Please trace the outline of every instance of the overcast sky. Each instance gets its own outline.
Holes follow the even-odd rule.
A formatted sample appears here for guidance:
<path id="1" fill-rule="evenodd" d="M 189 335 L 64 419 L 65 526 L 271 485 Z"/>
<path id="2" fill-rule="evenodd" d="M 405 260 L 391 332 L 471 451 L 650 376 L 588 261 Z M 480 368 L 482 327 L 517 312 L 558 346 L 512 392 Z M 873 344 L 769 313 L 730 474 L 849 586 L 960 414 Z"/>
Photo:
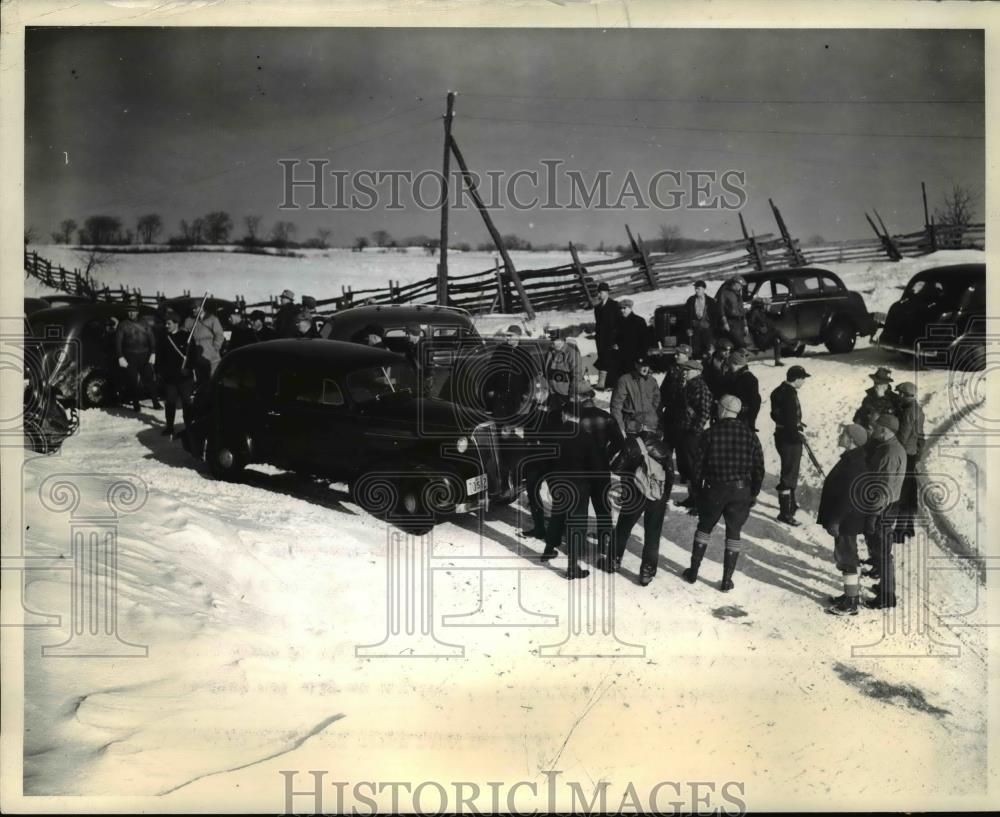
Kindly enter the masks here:
<path id="1" fill-rule="evenodd" d="M 339 246 L 381 227 L 398 237 L 439 231 L 438 214 L 411 207 L 398 211 L 282 212 L 282 158 L 327 159 L 336 170 L 440 170 L 445 92 L 457 90 L 455 134 L 470 165 L 481 172 L 539 168 L 539 159 L 560 159 L 586 177 L 607 169 L 615 193 L 630 170 L 643 184 L 659 170 L 743 170 L 748 197 L 742 213 L 757 234 L 776 231 L 766 200 L 774 198 L 796 238 L 819 234 L 832 239 L 867 236 L 864 209 L 876 207 L 894 232 L 921 228 L 920 180 L 926 181 L 932 205 L 955 182 L 984 191 L 984 41 L 980 31 L 499 30 L 94 28 L 90 29 L 28 29 L 26 43 L 26 222 L 45 236 L 62 220 L 100 213 L 119 216 L 129 227 L 143 213 L 161 213 L 169 233 L 176 233 L 178 220 L 222 209 L 240 225 L 246 214 L 294 221 L 302 240 L 327 227 Z M 735 239 L 741 234 L 735 211 L 541 211 L 495 213 L 499 228 L 536 241 L 623 242 L 625 222 L 649 238 L 663 223 L 677 224 L 687 236 Z M 474 211 L 452 216 L 453 240 L 484 241 L 487 233 Z"/>

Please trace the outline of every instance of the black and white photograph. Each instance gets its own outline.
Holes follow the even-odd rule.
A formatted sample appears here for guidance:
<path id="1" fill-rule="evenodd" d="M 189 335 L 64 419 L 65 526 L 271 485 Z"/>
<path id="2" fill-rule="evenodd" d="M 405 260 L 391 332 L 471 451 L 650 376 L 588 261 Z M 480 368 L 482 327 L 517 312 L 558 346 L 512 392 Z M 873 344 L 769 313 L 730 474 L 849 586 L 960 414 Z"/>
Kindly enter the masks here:
<path id="1" fill-rule="evenodd" d="M 989 532 L 1000 421 L 987 377 L 1000 360 L 998 325 L 987 307 L 988 141 L 992 8 L 962 3 L 850 4 L 850 18 L 804 2 L 753 10 L 748 4 L 617 2 L 297 4 L 13 2 L 3 19 L 2 351 L 3 811 L 76 812 L 733 814 L 758 811 L 985 810 L 998 807 L 994 754 L 997 608 L 986 603 L 1000 555 Z"/>

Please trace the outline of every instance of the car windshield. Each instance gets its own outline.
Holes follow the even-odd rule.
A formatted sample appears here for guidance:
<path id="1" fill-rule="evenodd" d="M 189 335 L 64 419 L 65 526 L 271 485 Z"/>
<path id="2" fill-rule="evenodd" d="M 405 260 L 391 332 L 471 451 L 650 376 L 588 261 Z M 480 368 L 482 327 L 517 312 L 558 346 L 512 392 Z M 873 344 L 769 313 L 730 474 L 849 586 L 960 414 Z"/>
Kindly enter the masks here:
<path id="1" fill-rule="evenodd" d="M 383 399 L 400 394 L 415 394 L 417 389 L 417 378 L 415 370 L 406 362 L 399 362 L 384 365 L 368 367 L 351 372 L 346 378 L 346 385 L 352 399 L 357 403 L 361 404 Z"/>

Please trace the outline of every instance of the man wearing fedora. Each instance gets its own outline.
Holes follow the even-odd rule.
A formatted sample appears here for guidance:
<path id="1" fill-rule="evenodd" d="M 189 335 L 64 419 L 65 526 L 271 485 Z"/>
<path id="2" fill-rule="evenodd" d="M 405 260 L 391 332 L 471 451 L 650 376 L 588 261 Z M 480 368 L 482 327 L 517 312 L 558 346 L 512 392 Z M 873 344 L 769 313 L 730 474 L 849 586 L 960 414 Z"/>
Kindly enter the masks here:
<path id="1" fill-rule="evenodd" d="M 294 292 L 286 288 L 281 294 L 279 300 L 280 304 L 274 318 L 273 323 L 275 334 L 278 338 L 290 338 L 296 335 L 296 321 L 300 308 L 296 305 Z"/>
<path id="2" fill-rule="evenodd" d="M 865 391 L 865 395 L 860 406 L 852 418 L 852 422 L 862 426 L 870 433 L 877 418 L 884 413 L 897 414 L 897 402 L 891 388 L 893 381 L 890 370 L 885 367 L 878 367 L 876 371 L 868 375 L 873 380 L 873 385 Z"/>
<path id="3" fill-rule="evenodd" d="M 779 502 L 778 521 L 794 527 L 800 524 L 794 519 L 797 510 L 796 491 L 803 446 L 802 439 L 803 422 L 798 392 L 809 376 L 802 366 L 794 365 L 788 369 L 785 382 L 781 383 L 770 395 L 771 417 L 775 424 L 775 446 L 781 462 L 779 481 L 777 487 Z"/>

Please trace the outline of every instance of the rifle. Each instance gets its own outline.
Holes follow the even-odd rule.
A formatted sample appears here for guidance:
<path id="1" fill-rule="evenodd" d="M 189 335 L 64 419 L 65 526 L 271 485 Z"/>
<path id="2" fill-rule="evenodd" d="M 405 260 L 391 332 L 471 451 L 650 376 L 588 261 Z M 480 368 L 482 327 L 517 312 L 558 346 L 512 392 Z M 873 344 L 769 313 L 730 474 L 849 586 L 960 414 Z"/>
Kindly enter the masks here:
<path id="1" fill-rule="evenodd" d="M 181 366 L 182 371 L 186 367 L 186 363 L 194 330 L 200 321 L 203 312 L 204 306 L 208 296 L 207 290 L 200 304 L 186 342 L 185 345 L 185 352 Z"/>
<path id="2" fill-rule="evenodd" d="M 821 476 L 825 479 L 826 475 L 823 469 L 811 448 L 804 434 L 800 433 L 800 438 L 803 445 L 811 462 Z"/>

